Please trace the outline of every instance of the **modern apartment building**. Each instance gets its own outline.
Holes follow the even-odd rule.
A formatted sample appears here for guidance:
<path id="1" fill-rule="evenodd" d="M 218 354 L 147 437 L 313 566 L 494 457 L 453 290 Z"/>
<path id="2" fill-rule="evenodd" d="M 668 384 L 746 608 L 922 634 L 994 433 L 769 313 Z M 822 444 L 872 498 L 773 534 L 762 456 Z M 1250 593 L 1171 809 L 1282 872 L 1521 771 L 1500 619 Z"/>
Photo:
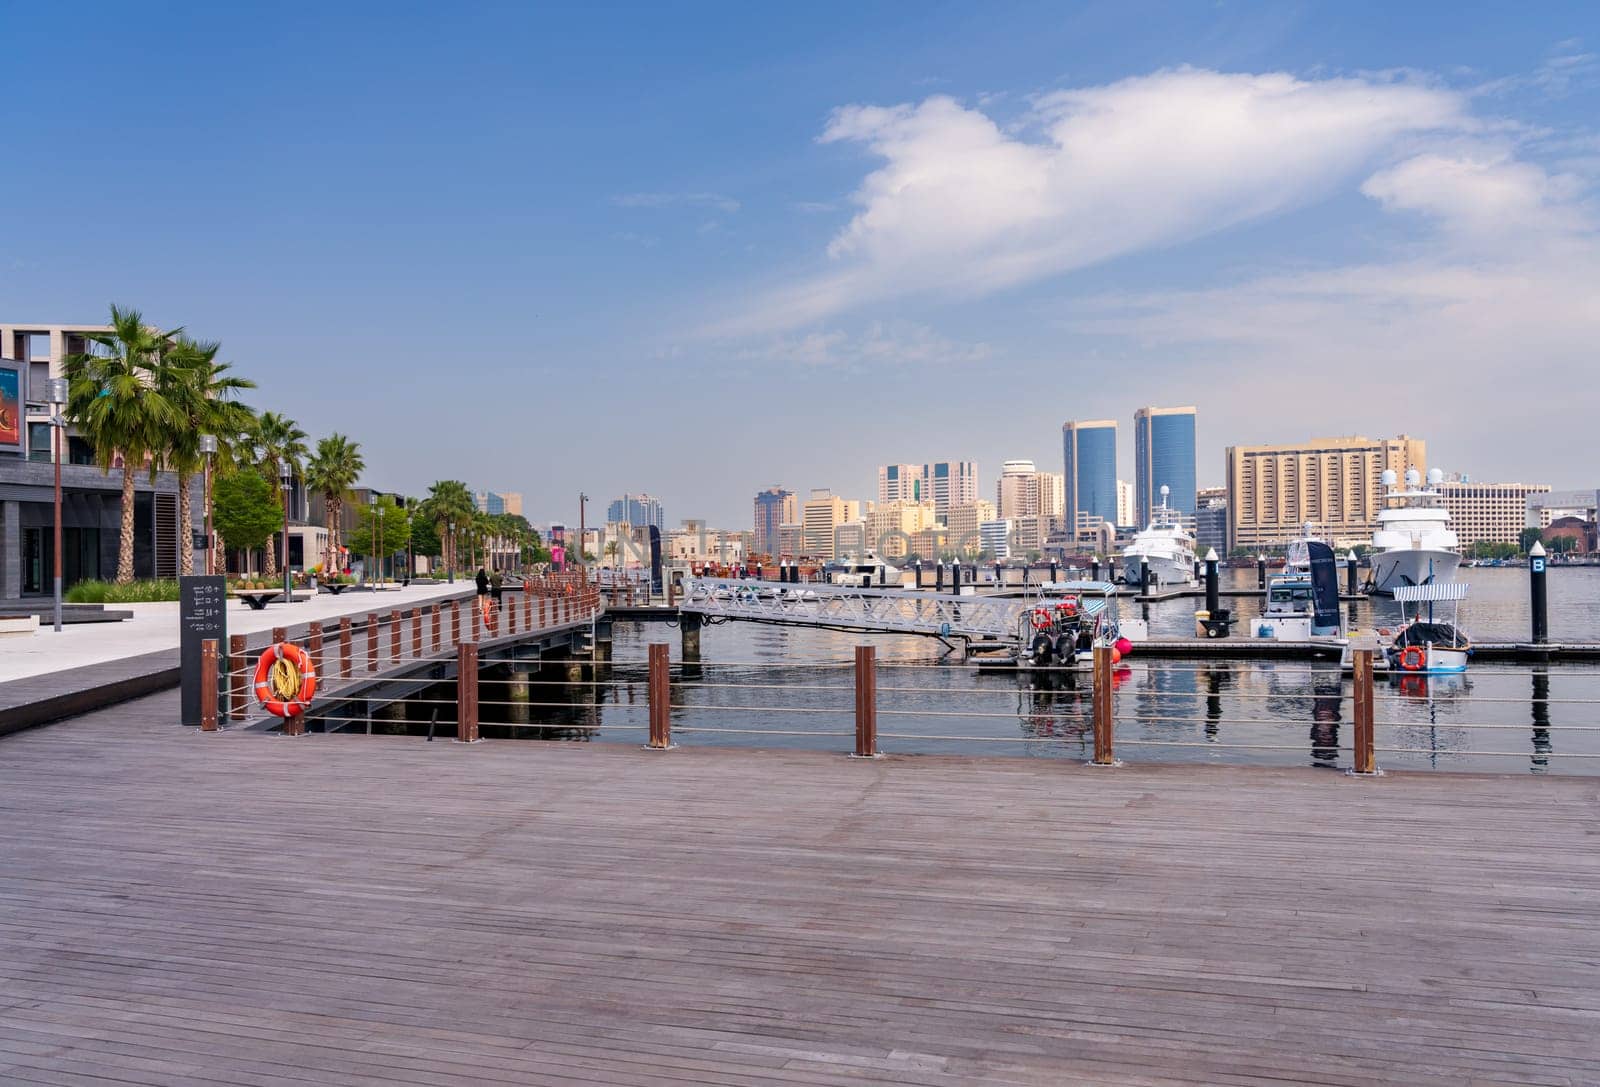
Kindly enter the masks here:
<path id="1" fill-rule="evenodd" d="M 87 349 L 89 335 L 111 331 L 103 326 L 63 326 L 0 322 L 0 599 L 52 595 L 54 586 L 54 454 L 47 381 L 65 376 L 65 358 Z M 69 587 L 84 579 L 114 577 L 119 547 L 122 472 L 118 466 L 109 475 L 94 463 L 94 449 L 69 429 L 62 450 L 63 585 Z M 199 476 L 191 484 L 192 525 L 181 525 L 178 516 L 178 484 L 174 474 L 140 472 L 135 474 L 134 517 L 134 572 L 138 578 L 178 576 L 181 534 L 204 529 Z M 204 551 L 195 552 L 196 568 L 204 570 Z"/>
<path id="2" fill-rule="evenodd" d="M 1167 500 L 1170 508 L 1192 515 L 1195 509 L 1196 475 L 1196 407 L 1187 406 L 1167 408 L 1144 407 L 1137 410 L 1134 418 L 1136 465 L 1135 493 L 1137 526 L 1143 528 L 1150 522 L 1152 510 L 1160 503 L 1160 487 L 1167 486 L 1170 492 Z"/>
<path id="3" fill-rule="evenodd" d="M 829 488 L 812 489 L 801 510 L 802 550 L 808 556 L 820 559 L 831 559 L 835 557 L 835 530 L 842 524 L 862 520 L 862 507 L 859 501 L 847 500 L 833 494 Z"/>
<path id="4" fill-rule="evenodd" d="M 1229 447 L 1225 452 L 1228 550 L 1279 547 L 1300 534 L 1307 521 L 1339 548 L 1368 542 L 1382 499 L 1381 473 L 1387 468 L 1402 478 L 1409 468 L 1426 473 L 1426 442 L 1403 435 L 1390 439 L 1372 439 L 1358 436 L 1314 439 L 1305 443 Z"/>
<path id="5" fill-rule="evenodd" d="M 1197 507 L 1195 513 L 1195 550 L 1197 555 L 1203 557 L 1209 549 L 1215 549 L 1219 556 L 1227 557 L 1227 512 L 1226 487 L 1202 488 L 1197 493 Z"/>
<path id="6" fill-rule="evenodd" d="M 475 503 L 479 511 L 492 515 L 523 515 L 523 498 L 519 492 L 476 492 Z"/>
<path id="7" fill-rule="evenodd" d="M 1002 473 L 997 482 L 996 505 L 999 517 L 1013 519 L 1026 516 L 1045 516 L 1059 519 L 1063 516 L 1064 498 L 1064 478 L 1061 474 L 1038 471 L 1032 460 L 1014 460 L 1005 462 Z"/>
<path id="8" fill-rule="evenodd" d="M 893 464 L 878 467 L 877 503 L 882 504 L 893 502 L 919 502 L 932 496 L 927 484 L 928 465 Z"/>
<path id="9" fill-rule="evenodd" d="M 663 506 L 659 500 L 650 495 L 642 494 L 627 494 L 609 503 L 606 520 L 611 523 L 626 524 L 636 527 L 647 527 L 652 526 L 664 530 L 666 526 Z"/>
<path id="10" fill-rule="evenodd" d="M 981 548 L 980 526 L 985 522 L 996 520 L 996 507 L 991 503 L 980 499 L 968 504 L 952 507 L 944 518 L 950 548 L 963 555 L 975 552 Z"/>
<path id="11" fill-rule="evenodd" d="M 797 522 L 799 518 L 799 504 L 795 493 L 776 484 L 756 494 L 753 509 L 754 542 L 753 549 L 755 554 L 778 554 L 777 533 L 780 526 Z"/>
<path id="12" fill-rule="evenodd" d="M 1134 497 L 1134 487 L 1132 483 L 1120 479 L 1116 481 L 1117 510 L 1115 519 L 1111 523 L 1117 526 L 1143 528 L 1148 526 L 1135 526 L 1136 511 Z"/>
<path id="13" fill-rule="evenodd" d="M 1008 517 L 982 522 L 979 527 L 980 550 L 987 553 L 997 560 L 1003 560 L 1011 557 L 1011 542 L 1014 530 L 1013 521 Z"/>
<path id="14" fill-rule="evenodd" d="M 977 463 L 973 461 L 946 461 L 929 463 L 923 466 L 924 489 L 923 497 L 932 499 L 939 517 L 944 518 L 952 508 L 973 503 L 979 500 Z"/>
<path id="15" fill-rule="evenodd" d="M 1117 423 L 1113 420 L 1068 421 L 1063 426 L 1063 463 L 1064 493 L 1062 514 L 1068 526 L 1076 526 L 1081 516 L 1097 517 L 1109 522 L 1121 523 L 1118 501 L 1121 484 L 1116 475 Z"/>
<path id="16" fill-rule="evenodd" d="M 906 556 L 913 548 L 912 542 L 916 534 L 936 524 L 936 512 L 932 500 L 918 502 L 906 501 L 894 501 L 878 504 L 866 518 L 869 547 L 876 549 L 880 556 L 887 558 Z"/>
<path id="17" fill-rule="evenodd" d="M 1466 551 L 1479 542 L 1514 545 L 1519 543 L 1521 532 L 1527 525 L 1530 497 L 1550 495 L 1550 485 L 1514 483 L 1480 483 L 1465 481 L 1447 481 L 1439 485 L 1443 505 L 1451 514 L 1451 527 L 1458 537 L 1461 548 Z"/>

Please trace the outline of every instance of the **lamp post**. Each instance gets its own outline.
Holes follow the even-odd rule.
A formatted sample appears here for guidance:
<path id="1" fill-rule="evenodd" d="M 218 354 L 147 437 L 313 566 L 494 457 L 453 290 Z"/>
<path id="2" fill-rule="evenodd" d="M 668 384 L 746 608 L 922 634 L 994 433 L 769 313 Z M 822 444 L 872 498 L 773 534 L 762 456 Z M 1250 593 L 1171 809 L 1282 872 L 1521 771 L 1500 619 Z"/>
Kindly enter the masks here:
<path id="1" fill-rule="evenodd" d="M 282 547 L 282 562 L 284 578 L 284 589 L 285 603 L 292 603 L 291 577 L 289 565 L 289 531 L 290 485 L 292 477 L 292 468 L 287 458 L 280 461 L 279 474 L 284 496 L 284 527 Z"/>
<path id="2" fill-rule="evenodd" d="M 377 543 L 378 573 L 380 584 L 384 579 L 384 564 L 385 554 L 383 548 L 383 535 L 384 509 L 381 505 L 375 504 L 377 532 Z"/>
<path id="3" fill-rule="evenodd" d="M 205 459 L 203 483 L 204 528 L 206 544 L 206 575 L 214 574 L 214 548 L 212 538 L 211 473 L 212 459 L 217 451 L 217 438 L 213 435 L 201 435 L 199 439 L 199 448 Z"/>
<path id="4" fill-rule="evenodd" d="M 454 584 L 454 523 L 453 518 L 447 518 L 446 525 L 446 533 L 445 550 L 450 552 L 446 559 L 448 583 Z"/>
<path id="5" fill-rule="evenodd" d="M 52 428 L 54 469 L 54 631 L 60 633 L 63 629 L 62 600 L 63 572 L 63 546 L 61 470 L 62 436 L 65 426 L 64 414 L 68 396 L 68 381 L 62 378 L 52 378 L 47 381 L 47 390 L 52 410 L 50 424 Z"/>

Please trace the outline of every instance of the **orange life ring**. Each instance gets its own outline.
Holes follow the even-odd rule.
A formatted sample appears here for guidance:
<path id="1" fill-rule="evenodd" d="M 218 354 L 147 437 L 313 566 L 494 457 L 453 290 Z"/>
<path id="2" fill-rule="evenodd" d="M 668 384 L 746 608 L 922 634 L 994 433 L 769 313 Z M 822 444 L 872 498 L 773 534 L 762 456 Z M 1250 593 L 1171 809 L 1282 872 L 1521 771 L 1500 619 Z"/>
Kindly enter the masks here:
<path id="1" fill-rule="evenodd" d="M 1032 610 L 1032 625 L 1037 630 L 1048 629 L 1053 623 L 1053 618 L 1047 608 L 1036 608 Z"/>
<path id="2" fill-rule="evenodd" d="M 1408 645 L 1402 651 L 1399 658 L 1399 665 L 1403 670 L 1415 672 L 1423 670 L 1426 666 L 1426 653 L 1422 647 L 1414 645 Z"/>
<path id="3" fill-rule="evenodd" d="M 285 642 L 272 645 L 262 652 L 254 677 L 255 692 L 261 704 L 269 713 L 284 718 L 302 715 L 308 707 L 316 691 L 316 677 L 311 657 L 297 645 Z"/>

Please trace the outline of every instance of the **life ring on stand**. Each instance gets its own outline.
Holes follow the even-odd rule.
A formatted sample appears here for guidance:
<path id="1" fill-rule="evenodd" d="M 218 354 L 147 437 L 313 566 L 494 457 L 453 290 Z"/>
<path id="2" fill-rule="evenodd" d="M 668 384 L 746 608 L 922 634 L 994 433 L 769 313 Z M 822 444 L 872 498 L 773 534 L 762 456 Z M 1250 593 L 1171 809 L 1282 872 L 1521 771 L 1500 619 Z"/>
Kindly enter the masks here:
<path id="1" fill-rule="evenodd" d="M 1408 645 L 1401 652 L 1399 658 L 1399 667 L 1403 670 L 1413 672 L 1422 671 L 1426 666 L 1426 652 L 1422 647 L 1414 645 Z"/>
<path id="2" fill-rule="evenodd" d="M 286 718 L 304 714 L 316 691 L 316 677 L 311 657 L 297 645 L 284 642 L 268 646 L 259 660 L 254 679 L 255 692 L 263 708 L 273 715 Z"/>

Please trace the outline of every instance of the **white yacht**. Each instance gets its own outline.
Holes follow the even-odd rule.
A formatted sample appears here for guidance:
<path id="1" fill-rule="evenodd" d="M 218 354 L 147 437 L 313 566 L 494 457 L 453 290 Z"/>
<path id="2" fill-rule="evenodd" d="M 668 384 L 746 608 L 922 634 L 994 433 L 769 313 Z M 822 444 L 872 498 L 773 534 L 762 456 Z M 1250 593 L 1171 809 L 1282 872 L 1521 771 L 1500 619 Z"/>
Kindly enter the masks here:
<path id="1" fill-rule="evenodd" d="M 831 583 L 842 586 L 899 588 L 901 583 L 901 570 L 885 561 L 868 549 L 862 556 L 844 556 L 827 564 L 825 570 Z"/>
<path id="2" fill-rule="evenodd" d="M 1453 581 L 1460 564 L 1457 535 L 1449 526 L 1450 514 L 1444 507 L 1437 485 L 1444 477 L 1438 469 L 1429 470 L 1427 486 L 1423 486 L 1420 474 L 1415 469 L 1407 470 L 1404 489 L 1396 487 L 1396 472 L 1387 469 L 1381 476 L 1386 491 L 1372 540 L 1370 588 L 1379 593 L 1391 593 L 1398 587 Z"/>
<path id="3" fill-rule="evenodd" d="M 1194 538 L 1183 525 L 1180 513 L 1168 507 L 1169 486 L 1161 485 L 1161 505 L 1153 511 L 1150 526 L 1138 533 L 1122 554 L 1122 580 L 1128 585 L 1139 585 L 1141 580 L 1141 562 L 1148 564 L 1151 585 L 1192 585 L 1195 581 Z"/>

